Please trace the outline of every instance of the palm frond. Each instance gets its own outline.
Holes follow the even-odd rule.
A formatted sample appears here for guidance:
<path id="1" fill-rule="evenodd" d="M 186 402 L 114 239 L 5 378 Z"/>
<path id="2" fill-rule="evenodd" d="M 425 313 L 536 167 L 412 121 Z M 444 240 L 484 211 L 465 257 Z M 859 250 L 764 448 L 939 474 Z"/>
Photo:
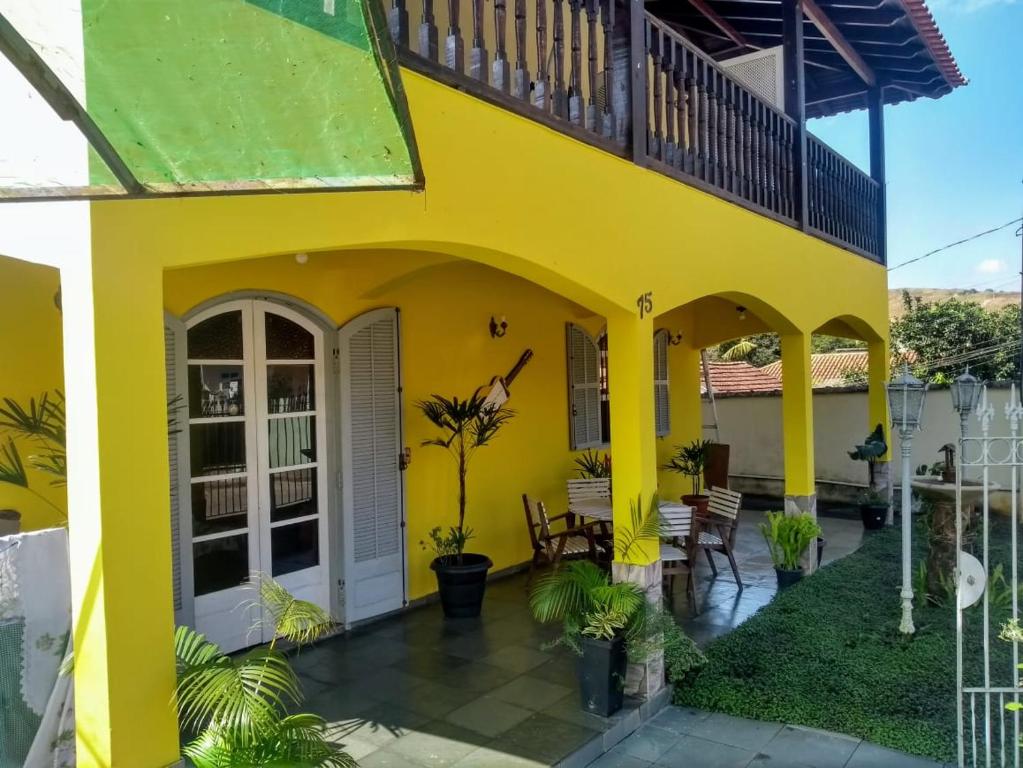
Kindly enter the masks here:
<path id="1" fill-rule="evenodd" d="M 6 445 L 0 446 L 0 482 L 18 486 L 24 488 L 28 488 L 28 480 L 25 468 L 14 440 L 9 437 Z"/>
<path id="2" fill-rule="evenodd" d="M 189 628 L 179 628 L 174 638 L 179 671 L 177 702 L 180 723 L 183 729 L 198 731 L 212 725 L 236 734 L 234 738 L 241 743 L 252 743 L 266 724 L 272 722 L 277 713 L 284 710 L 288 701 L 297 702 L 300 697 L 298 681 L 284 656 L 274 649 L 256 649 L 238 657 L 228 657 L 214 644 Z"/>
<path id="3" fill-rule="evenodd" d="M 615 548 L 618 559 L 627 560 L 635 548 L 645 541 L 656 540 L 662 535 L 663 523 L 660 514 L 658 497 L 654 495 L 648 508 L 644 511 L 641 494 L 634 503 L 630 503 L 630 525 L 626 530 L 616 531 L 615 542 Z"/>
<path id="4" fill-rule="evenodd" d="M 593 604 L 592 596 L 595 590 L 609 585 L 610 580 L 607 574 L 591 561 L 572 561 L 541 578 L 530 595 L 530 608 L 535 618 L 542 623 L 562 620 L 570 616 L 580 616 L 590 610 Z"/>
<path id="5" fill-rule="evenodd" d="M 354 768 L 358 764 L 340 746 L 329 741 L 325 735 L 326 725 L 324 720 L 316 715 L 298 714 L 276 720 L 252 743 L 239 743 L 232 732 L 222 728 L 210 728 L 182 750 L 197 768 L 317 768 Z"/>
<path id="6" fill-rule="evenodd" d="M 281 584 L 269 577 L 263 577 L 260 581 L 260 596 L 264 610 L 268 612 L 273 622 L 275 636 L 285 638 L 299 646 L 313 642 L 327 634 L 332 629 L 332 622 L 328 613 L 318 606 L 308 601 L 297 599 Z"/>
<path id="7" fill-rule="evenodd" d="M 4 398 L 0 411 L 0 429 L 9 430 L 20 436 L 54 444 L 62 448 L 66 447 L 66 425 L 64 396 L 62 391 L 56 389 L 52 396 L 47 392 L 42 393 L 38 400 L 30 398 L 27 406 L 23 406 L 12 398 Z"/>
<path id="8" fill-rule="evenodd" d="M 721 360 L 733 362 L 747 359 L 757 348 L 757 345 L 749 339 L 741 339 L 731 347 L 720 355 Z"/>
<path id="9" fill-rule="evenodd" d="M 50 452 L 45 454 L 30 455 L 28 458 L 30 464 L 33 468 L 42 473 L 52 475 L 54 479 L 49 483 L 54 486 L 64 486 L 67 482 L 67 469 L 66 454 L 62 452 Z"/>

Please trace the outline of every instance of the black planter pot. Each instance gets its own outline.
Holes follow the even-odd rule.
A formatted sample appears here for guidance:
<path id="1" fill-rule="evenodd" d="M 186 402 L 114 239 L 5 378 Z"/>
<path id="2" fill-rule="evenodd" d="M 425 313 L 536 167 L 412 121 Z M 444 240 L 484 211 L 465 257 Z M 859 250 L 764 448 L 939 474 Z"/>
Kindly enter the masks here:
<path id="1" fill-rule="evenodd" d="M 460 559 L 453 557 L 449 561 L 445 558 L 435 558 L 430 566 L 436 575 L 444 615 L 448 618 L 474 618 L 480 615 L 485 592 L 487 575 L 493 564 L 489 557 L 478 554 L 464 553 Z"/>
<path id="2" fill-rule="evenodd" d="M 823 563 L 823 557 L 824 549 L 826 544 L 826 540 L 822 537 L 817 537 L 816 541 L 817 543 L 817 567 L 819 568 Z"/>
<path id="3" fill-rule="evenodd" d="M 804 572 L 802 568 L 794 570 L 788 570 L 782 569 L 775 567 L 778 589 L 783 590 L 788 588 L 799 582 L 803 578 Z"/>
<path id="4" fill-rule="evenodd" d="M 878 530 L 884 527 L 887 517 L 888 509 L 888 505 L 868 504 L 861 504 L 860 508 L 863 525 L 866 530 Z"/>
<path id="5" fill-rule="evenodd" d="M 625 676 L 627 667 L 627 655 L 623 638 L 617 637 L 610 641 L 584 637 L 580 639 L 582 654 L 577 661 L 577 672 L 579 680 L 582 707 L 585 711 L 605 717 L 609 716 L 620 709 L 623 705 Z"/>

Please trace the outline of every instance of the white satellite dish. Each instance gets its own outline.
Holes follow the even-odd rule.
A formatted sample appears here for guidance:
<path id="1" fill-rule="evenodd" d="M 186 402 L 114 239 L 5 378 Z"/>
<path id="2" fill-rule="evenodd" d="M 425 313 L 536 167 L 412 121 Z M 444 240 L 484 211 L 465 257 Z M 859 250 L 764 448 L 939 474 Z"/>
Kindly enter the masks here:
<path id="1" fill-rule="evenodd" d="M 957 587 L 959 605 L 961 609 L 967 608 L 975 604 L 982 596 L 986 587 L 986 574 L 982 563 L 971 554 L 960 550 L 959 565 L 959 575 Z"/>

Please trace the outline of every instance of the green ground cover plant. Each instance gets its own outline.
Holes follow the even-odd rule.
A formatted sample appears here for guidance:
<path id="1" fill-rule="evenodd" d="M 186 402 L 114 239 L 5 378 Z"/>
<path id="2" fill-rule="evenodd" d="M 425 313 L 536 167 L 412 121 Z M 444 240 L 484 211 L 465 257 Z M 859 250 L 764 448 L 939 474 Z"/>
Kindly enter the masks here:
<path id="1" fill-rule="evenodd" d="M 784 722 L 840 732 L 895 749 L 941 760 L 954 760 L 956 747 L 955 630 L 954 601 L 915 600 L 916 634 L 908 638 L 899 634 L 900 532 L 896 527 L 872 534 L 857 552 L 824 568 L 787 591 L 731 633 L 708 645 L 706 663 L 675 688 L 674 703 L 760 720 Z M 1000 624 L 1008 619 L 1009 608 L 992 604 L 992 678 L 1011 679 L 1011 646 L 996 639 Z M 981 664 L 981 604 L 968 610 L 965 617 L 966 672 L 978 675 Z M 1009 524 L 995 516 L 992 522 L 992 565 L 1001 563 L 1010 571 Z M 926 560 L 926 536 L 922 520 L 915 533 L 914 562 Z"/>

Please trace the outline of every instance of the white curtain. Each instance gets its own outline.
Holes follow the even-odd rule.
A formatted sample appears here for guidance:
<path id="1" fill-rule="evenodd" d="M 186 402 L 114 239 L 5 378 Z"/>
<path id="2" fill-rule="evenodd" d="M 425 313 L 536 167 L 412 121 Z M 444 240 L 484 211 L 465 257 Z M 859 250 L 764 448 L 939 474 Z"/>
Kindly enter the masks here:
<path id="1" fill-rule="evenodd" d="M 60 669 L 70 652 L 71 608 L 67 530 L 60 528 L 0 538 L 0 633 L 4 641 L 0 646 L 0 677 L 7 681 L 0 694 L 6 699 L 0 709 L 0 740 L 8 745 L 0 750 L 0 767 L 21 765 L 25 768 L 60 768 L 73 766 L 75 745 L 72 680 L 70 673 L 62 674 Z"/>

